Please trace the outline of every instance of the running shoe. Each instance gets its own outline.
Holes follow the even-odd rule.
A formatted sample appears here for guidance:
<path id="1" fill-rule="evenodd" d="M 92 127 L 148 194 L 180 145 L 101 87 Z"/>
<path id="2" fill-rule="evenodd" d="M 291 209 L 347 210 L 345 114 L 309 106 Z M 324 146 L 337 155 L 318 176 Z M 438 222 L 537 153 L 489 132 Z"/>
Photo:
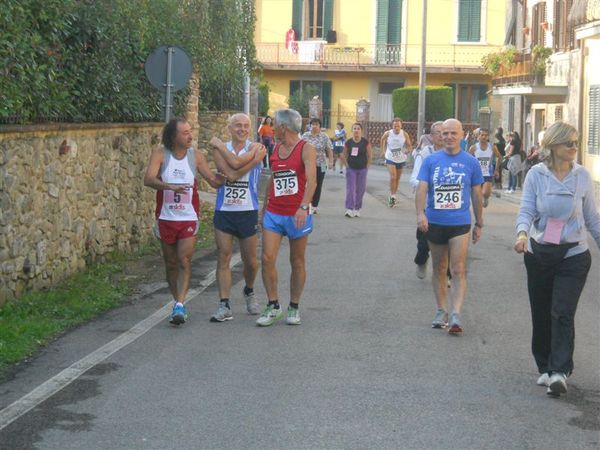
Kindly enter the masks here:
<path id="1" fill-rule="evenodd" d="M 566 380 L 567 378 L 565 374 L 560 372 L 554 372 L 549 378 L 548 382 L 548 386 L 547 393 L 549 395 L 555 396 L 559 396 L 567 392 L 567 387 Z"/>
<path id="2" fill-rule="evenodd" d="M 345 213 L 345 217 L 352 218 L 353 216 L 353 211 L 349 209 L 347 209 Z"/>
<path id="3" fill-rule="evenodd" d="M 275 309 L 272 305 L 268 305 L 256 322 L 258 326 L 270 326 L 275 322 L 283 318 L 283 312 L 282 308 Z"/>
<path id="4" fill-rule="evenodd" d="M 426 263 L 419 265 L 417 265 L 416 274 L 416 275 L 419 279 L 423 279 L 426 277 L 427 267 L 427 261 Z"/>
<path id="5" fill-rule="evenodd" d="M 297 308 L 288 307 L 287 312 L 286 323 L 289 325 L 297 325 L 301 324 L 300 316 L 299 311 Z"/>
<path id="6" fill-rule="evenodd" d="M 360 210 L 354 210 L 353 213 L 353 217 L 360 218 Z"/>
<path id="7" fill-rule="evenodd" d="M 388 199 L 388 207 L 393 208 L 396 202 L 396 200 L 394 196 L 389 196 Z"/>
<path id="8" fill-rule="evenodd" d="M 187 318 L 187 311 L 185 306 L 183 305 L 178 306 L 176 303 L 173 307 L 173 308 L 172 312 L 169 318 L 169 322 L 172 324 L 177 325 L 184 324 Z"/>
<path id="9" fill-rule="evenodd" d="M 253 290 L 251 293 L 247 294 L 246 295 L 243 291 L 243 296 L 245 300 L 248 314 L 253 315 L 258 315 L 260 312 L 260 307 L 256 300 L 256 298 Z"/>
<path id="10" fill-rule="evenodd" d="M 548 386 L 549 384 L 550 376 L 547 374 L 549 373 L 542 373 L 544 374 L 540 375 L 536 382 L 537 385 L 540 386 Z"/>
<path id="11" fill-rule="evenodd" d="M 443 309 L 439 308 L 438 310 L 437 308 L 436 314 L 432 322 L 432 328 L 443 329 L 444 327 L 445 329 L 448 324 L 448 313 Z"/>
<path id="12" fill-rule="evenodd" d="M 231 309 L 222 304 L 220 304 L 218 309 L 216 313 L 211 317 L 210 321 L 213 322 L 223 322 L 228 321 L 233 319 L 233 317 Z"/>
<path id="13" fill-rule="evenodd" d="M 460 318 L 460 314 L 455 312 L 453 312 L 450 319 L 448 332 L 451 334 L 458 334 L 463 332 L 463 329 L 461 325 Z"/>

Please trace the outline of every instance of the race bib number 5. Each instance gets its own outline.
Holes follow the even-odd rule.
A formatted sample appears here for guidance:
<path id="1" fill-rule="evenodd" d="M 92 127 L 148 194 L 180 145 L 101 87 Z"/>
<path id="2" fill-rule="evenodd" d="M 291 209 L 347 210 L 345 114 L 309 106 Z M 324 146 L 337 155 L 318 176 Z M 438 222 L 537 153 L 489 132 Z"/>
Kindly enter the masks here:
<path id="1" fill-rule="evenodd" d="M 462 190 L 460 184 L 450 184 L 446 185 L 439 185 L 434 188 L 434 209 L 441 210 L 455 210 L 461 208 L 462 200 Z"/>
<path id="2" fill-rule="evenodd" d="M 187 205 L 191 204 L 191 189 L 189 189 L 184 192 L 176 192 L 172 190 L 164 190 L 164 202 L 167 208 L 172 211 L 178 211 L 185 210 Z"/>
<path id="3" fill-rule="evenodd" d="M 240 206 L 248 204 L 249 196 L 249 181 L 236 181 L 234 182 L 226 182 L 224 189 L 224 204 L 229 205 L 238 205 Z"/>
<path id="4" fill-rule="evenodd" d="M 282 196 L 293 195 L 298 193 L 298 180 L 296 172 L 292 170 L 285 170 L 281 171 L 273 172 L 274 193 L 276 197 Z"/>

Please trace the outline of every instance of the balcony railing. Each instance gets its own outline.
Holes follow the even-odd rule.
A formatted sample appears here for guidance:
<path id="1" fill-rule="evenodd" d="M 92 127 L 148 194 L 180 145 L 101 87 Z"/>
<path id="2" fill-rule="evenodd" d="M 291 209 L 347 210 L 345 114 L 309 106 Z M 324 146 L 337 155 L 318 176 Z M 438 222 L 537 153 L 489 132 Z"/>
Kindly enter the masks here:
<path id="1" fill-rule="evenodd" d="M 256 43 L 257 58 L 263 65 L 292 66 L 320 65 L 325 66 L 352 66 L 357 67 L 380 66 L 407 66 L 419 67 L 421 54 L 421 46 L 412 44 L 387 45 L 371 44 L 356 44 L 344 46 L 332 44 L 327 44 L 323 41 L 298 41 L 286 48 L 283 43 Z M 468 68 L 479 69 L 481 65 L 481 60 L 484 55 L 501 47 L 494 46 L 467 45 L 427 45 L 426 65 L 430 66 L 454 68 Z"/>
<path id="2" fill-rule="evenodd" d="M 528 85 L 535 84 L 537 80 L 532 69 L 532 65 L 531 54 L 522 53 L 517 55 L 516 61 L 510 69 L 505 68 L 501 68 L 500 73 L 492 79 L 492 86 L 494 87 L 516 85 Z"/>

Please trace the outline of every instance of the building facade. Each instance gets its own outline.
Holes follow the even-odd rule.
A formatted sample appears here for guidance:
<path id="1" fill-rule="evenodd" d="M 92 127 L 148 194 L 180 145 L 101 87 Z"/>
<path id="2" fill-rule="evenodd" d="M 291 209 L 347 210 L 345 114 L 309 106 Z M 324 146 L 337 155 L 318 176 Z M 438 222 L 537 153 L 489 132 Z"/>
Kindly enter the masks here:
<path id="1" fill-rule="evenodd" d="M 599 140 L 600 116 L 600 0 L 509 0 L 505 44 L 516 49 L 516 55 L 511 66 L 503 68 L 493 80 L 493 95 L 502 101 L 502 125 L 506 131 L 515 130 L 521 133 L 526 150 L 539 144 L 540 132 L 557 120 L 563 120 L 576 127 L 580 134 L 580 162 L 591 172 L 596 184 L 596 197 L 600 200 L 600 144 Z"/>
<path id="2" fill-rule="evenodd" d="M 422 0 L 256 0 L 257 23 L 255 38 L 258 59 L 264 67 L 264 79 L 270 88 L 269 101 L 271 111 L 286 106 L 290 96 L 299 90 L 310 88 L 322 98 L 324 126 L 330 129 L 337 121 L 348 122 L 354 120 L 357 100 L 364 99 L 370 101 L 370 120 L 389 121 L 393 118 L 391 92 L 398 87 L 418 86 L 422 31 Z M 502 45 L 504 40 L 505 0 L 451 0 L 440 2 L 429 0 L 428 5 L 427 36 L 427 86 L 448 85 L 454 90 L 455 116 L 465 122 L 478 122 L 480 107 L 489 106 L 490 77 L 481 68 L 481 56 Z"/>

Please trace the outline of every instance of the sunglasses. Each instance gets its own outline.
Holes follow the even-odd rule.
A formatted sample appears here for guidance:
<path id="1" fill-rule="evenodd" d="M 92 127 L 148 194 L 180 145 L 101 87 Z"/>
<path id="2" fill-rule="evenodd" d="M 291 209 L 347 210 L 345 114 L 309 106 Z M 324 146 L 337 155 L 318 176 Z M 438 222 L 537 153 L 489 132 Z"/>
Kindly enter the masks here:
<path id="1" fill-rule="evenodd" d="M 568 141 L 561 144 L 564 145 L 568 148 L 573 148 L 577 147 L 578 143 L 579 142 L 575 140 L 573 141 Z"/>

